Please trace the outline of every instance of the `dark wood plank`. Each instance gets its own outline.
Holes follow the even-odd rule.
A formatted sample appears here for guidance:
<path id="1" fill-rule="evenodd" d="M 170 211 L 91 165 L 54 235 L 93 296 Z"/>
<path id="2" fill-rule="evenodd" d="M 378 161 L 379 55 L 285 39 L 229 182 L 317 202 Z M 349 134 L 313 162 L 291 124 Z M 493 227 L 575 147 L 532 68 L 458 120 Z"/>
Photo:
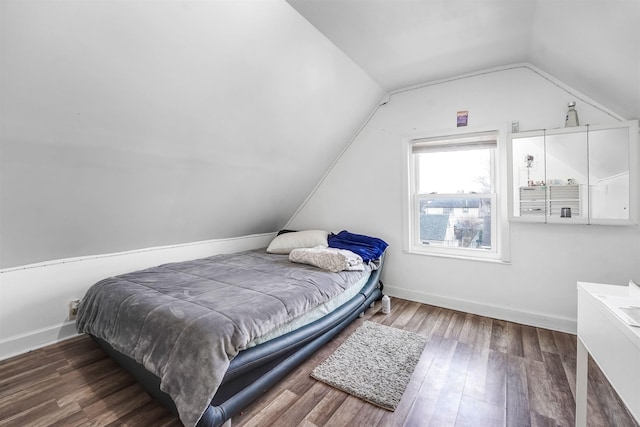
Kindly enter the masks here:
<path id="1" fill-rule="evenodd" d="M 588 386 L 587 400 L 588 398 L 587 407 L 587 418 L 592 426 L 604 426 L 608 425 L 597 398 L 595 394 L 593 385 Z M 571 394 L 575 402 L 576 372 L 576 362 L 563 362 L 564 371 L 571 390 Z M 598 369 L 595 365 L 590 368 L 589 370 Z M 593 375 L 591 375 L 590 381 L 592 381 Z"/>
<path id="2" fill-rule="evenodd" d="M 65 362 L 61 360 L 57 360 L 50 363 L 46 362 L 40 366 L 28 368 L 25 371 L 16 373 L 6 377 L 0 381 L 0 397 L 11 396 L 21 391 L 38 383 L 47 381 L 58 376 L 57 369 L 64 366 Z"/>
<path id="3" fill-rule="evenodd" d="M 449 366 L 447 374 L 442 390 L 439 394 L 434 413 L 431 419 L 431 423 L 435 425 L 454 425 L 456 420 L 463 394 L 468 367 L 472 352 L 472 348 L 464 343 L 458 342 Z"/>
<path id="4" fill-rule="evenodd" d="M 328 388 L 329 390 L 313 409 L 306 415 L 303 421 L 317 426 L 322 426 L 329 425 L 328 422 L 342 404 L 347 399 L 347 394 L 341 391 L 324 384 L 323 386 Z"/>
<path id="5" fill-rule="evenodd" d="M 550 383 L 545 364 L 537 361 L 523 359 L 525 368 L 527 381 L 529 409 L 533 412 L 547 417 L 552 418 L 554 413 L 553 408 L 554 403 L 550 387 Z"/>
<path id="6" fill-rule="evenodd" d="M 363 404 L 360 410 L 356 413 L 354 417 L 348 425 L 360 427 L 369 427 L 377 425 L 380 421 L 384 413 L 377 408 L 373 405 L 367 404 Z"/>
<path id="7" fill-rule="evenodd" d="M 107 427 L 127 427 L 150 426 L 154 426 L 161 422 L 167 423 L 167 419 L 170 419 L 170 424 L 177 427 L 182 425 L 168 410 L 158 405 L 153 401 L 149 401 L 141 406 L 140 408 L 127 414 L 108 424 Z"/>
<path id="8" fill-rule="evenodd" d="M 475 348 L 471 358 L 465 388 L 465 395 L 490 404 L 494 406 L 505 408 L 506 406 L 507 356 L 503 353 L 492 350 L 484 348 Z"/>
<path id="9" fill-rule="evenodd" d="M 575 363 L 576 359 L 577 351 L 577 344 L 576 337 L 562 332 L 552 331 L 552 335 L 559 355 L 562 359 L 562 361 L 569 361 Z"/>
<path id="10" fill-rule="evenodd" d="M 447 335 L 447 331 L 449 330 L 450 326 L 455 314 L 455 312 L 451 310 L 440 310 L 437 320 L 432 333 L 439 336 L 444 337 Z"/>
<path id="11" fill-rule="evenodd" d="M 370 314 L 370 319 L 387 326 L 391 326 L 401 315 L 406 308 L 413 303 L 402 299 L 394 298 L 391 301 L 391 312 L 388 314 L 384 314 L 380 311 L 377 311 L 371 315 Z"/>
<path id="12" fill-rule="evenodd" d="M 420 327 L 428 316 L 431 310 L 430 307 L 423 304 L 418 304 L 418 308 L 414 314 L 406 325 L 403 329 L 414 332 L 420 333 Z"/>
<path id="13" fill-rule="evenodd" d="M 325 425 L 334 427 L 349 427 L 355 425 L 354 420 L 356 420 L 356 416 L 366 403 L 356 397 L 349 395 L 336 410 L 333 414 L 327 421 Z"/>
<path id="14" fill-rule="evenodd" d="M 543 361 L 542 351 L 540 345 L 537 329 L 534 327 L 523 325 L 521 325 L 521 329 L 523 349 L 523 357 L 532 360 L 539 361 Z"/>
<path id="15" fill-rule="evenodd" d="M 588 374 L 589 388 L 598 402 L 602 412 L 603 418 L 607 421 L 608 425 L 615 426 L 634 426 L 628 422 L 630 415 L 622 403 L 620 398 L 608 382 L 604 374 L 599 368 L 592 358 L 589 358 L 589 369 Z"/>
<path id="16" fill-rule="evenodd" d="M 553 335 L 553 331 L 547 329 L 537 328 L 536 327 L 537 331 L 538 339 L 541 351 L 543 351 L 551 353 L 560 354 L 555 342 Z"/>
<path id="17" fill-rule="evenodd" d="M 466 313 L 461 312 L 457 311 L 452 311 L 452 316 L 448 326 L 444 334 L 445 338 L 446 338 L 458 341 L 464 325 L 466 317 Z"/>
<path id="18" fill-rule="evenodd" d="M 402 310 L 398 310 L 399 314 L 390 325 L 391 326 L 401 329 L 406 329 L 408 323 L 409 323 L 420 307 L 420 304 L 414 302 L 406 305 Z"/>
<path id="19" fill-rule="evenodd" d="M 510 338 L 508 329 L 507 328 L 507 322 L 502 320 L 497 320 L 497 319 L 492 322 L 492 328 L 490 344 L 490 349 L 507 354 L 509 354 L 509 350 L 511 346 L 509 339 Z"/>
<path id="20" fill-rule="evenodd" d="M 112 393 L 84 408 L 83 411 L 89 419 L 101 425 L 105 425 L 116 421 L 123 417 L 127 416 L 133 411 L 137 410 L 142 406 L 152 400 L 150 396 L 145 392 L 139 384 L 135 383 L 118 391 L 117 393 Z"/>
<path id="21" fill-rule="evenodd" d="M 283 392 L 278 394 L 273 400 L 269 402 L 264 409 L 245 421 L 242 425 L 248 427 L 258 427 L 275 425 L 279 419 L 281 414 L 288 409 L 299 396 L 285 389 Z"/>
<path id="22" fill-rule="evenodd" d="M 501 405 L 506 407 L 507 381 L 507 364 L 508 356 L 500 352 L 490 351 L 489 356 L 487 370 L 487 375 L 485 387 L 485 398 L 484 400 L 495 405 Z"/>
<path id="23" fill-rule="evenodd" d="M 331 388 L 320 382 L 310 379 L 313 384 L 309 389 L 290 405 L 278 419 L 278 423 L 282 425 L 297 425 L 302 422 L 306 415 L 313 410 L 318 401 L 322 400 L 329 392 Z"/>
<path id="24" fill-rule="evenodd" d="M 506 322 L 506 326 L 505 328 L 507 336 L 506 337 L 508 343 L 507 348 L 507 353 L 512 356 L 524 357 L 524 347 L 523 340 L 522 325 L 516 323 L 510 322 Z"/>
<path id="25" fill-rule="evenodd" d="M 53 398 L 45 399 L 39 404 L 27 409 L 11 415 L 0 412 L 2 419 L 0 419 L 0 425 L 10 427 L 20 427 L 34 423 L 45 415 L 54 412 L 59 409 L 59 408 Z"/>
<path id="26" fill-rule="evenodd" d="M 459 341 L 476 347 L 489 348 L 491 339 L 492 325 L 492 319 L 472 314 L 466 314 L 464 324 L 459 337 Z"/>
<path id="27" fill-rule="evenodd" d="M 435 355 L 413 405 L 407 417 L 406 425 L 419 425 L 430 422 L 435 412 L 439 397 L 445 386 L 448 372 L 458 343 L 457 341 L 448 339 L 438 335 L 439 340 Z"/>
<path id="28" fill-rule="evenodd" d="M 382 427 L 402 426 L 405 419 L 414 405 L 417 397 L 435 358 L 439 351 L 441 337 L 433 336 L 428 339 L 420 359 L 414 370 L 403 396 L 398 406 L 394 412 L 385 411 L 376 425 Z"/>
<path id="29" fill-rule="evenodd" d="M 550 397 L 551 401 L 549 405 L 552 418 L 558 421 L 563 425 L 575 426 L 575 415 L 573 411 L 567 411 L 566 408 L 574 408 L 576 404 L 574 396 L 565 371 L 561 356 L 549 353 L 544 353 L 544 359 L 549 381 Z"/>
<path id="30" fill-rule="evenodd" d="M 564 426 L 564 424 L 559 424 L 553 419 L 540 414 L 536 412 L 531 412 L 531 427 L 553 427 Z"/>
<path id="31" fill-rule="evenodd" d="M 508 426 L 526 427 L 531 425 L 529 412 L 530 410 L 530 400 L 527 371 L 526 368 L 526 360 L 520 357 L 506 356 L 507 365 L 506 384 L 506 417 Z"/>
<path id="32" fill-rule="evenodd" d="M 433 306 L 426 306 L 428 310 L 428 315 L 419 326 L 416 332 L 428 337 L 434 335 L 436 330 L 441 313 L 446 310 Z"/>
<path id="33" fill-rule="evenodd" d="M 488 427 L 502 427 L 506 425 L 506 417 L 504 406 L 496 406 L 464 394 L 461 399 L 457 417 L 455 421 L 455 427 L 475 427 L 479 426 Z"/>

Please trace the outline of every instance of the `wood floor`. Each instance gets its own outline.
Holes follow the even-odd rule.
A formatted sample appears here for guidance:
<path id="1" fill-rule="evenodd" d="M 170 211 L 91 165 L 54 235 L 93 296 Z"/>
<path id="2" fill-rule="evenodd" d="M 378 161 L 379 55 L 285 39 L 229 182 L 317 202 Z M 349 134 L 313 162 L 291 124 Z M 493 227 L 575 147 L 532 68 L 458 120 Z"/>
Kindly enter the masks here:
<path id="1" fill-rule="evenodd" d="M 379 303 L 297 369 L 232 420 L 232 426 L 461 426 L 487 427 L 496 426 L 574 426 L 574 412 L 576 340 L 575 336 L 406 301 L 393 298 L 392 314 L 386 315 L 379 312 Z M 178 419 L 151 399 L 132 378 L 103 353 L 89 338 L 82 336 L 0 362 L 0 426 L 180 426 Z M 428 342 L 400 404 L 395 413 L 383 410 L 310 378 L 309 373 L 359 326 L 364 319 L 420 333 L 428 337 Z M 638 427 L 597 367 L 589 361 L 589 426 Z"/>

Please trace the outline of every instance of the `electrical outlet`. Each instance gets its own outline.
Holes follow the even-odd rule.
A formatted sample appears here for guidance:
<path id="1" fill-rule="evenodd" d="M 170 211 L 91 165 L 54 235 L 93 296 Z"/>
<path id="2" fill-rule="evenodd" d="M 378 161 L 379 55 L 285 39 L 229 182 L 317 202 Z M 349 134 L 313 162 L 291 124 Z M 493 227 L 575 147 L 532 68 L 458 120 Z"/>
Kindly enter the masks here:
<path id="1" fill-rule="evenodd" d="M 77 317 L 78 311 L 78 307 L 80 302 L 79 298 L 74 300 L 70 301 L 69 306 L 69 311 L 68 316 L 69 320 L 73 320 Z"/>

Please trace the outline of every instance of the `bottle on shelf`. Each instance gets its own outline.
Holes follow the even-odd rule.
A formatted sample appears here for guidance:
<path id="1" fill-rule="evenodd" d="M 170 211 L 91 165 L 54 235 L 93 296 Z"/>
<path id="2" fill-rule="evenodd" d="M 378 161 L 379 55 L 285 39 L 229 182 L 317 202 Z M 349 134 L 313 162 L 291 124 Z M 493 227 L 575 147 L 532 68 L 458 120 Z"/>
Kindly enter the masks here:
<path id="1" fill-rule="evenodd" d="M 574 127 L 579 126 L 579 122 L 578 115 L 577 111 L 575 109 L 576 103 L 577 102 L 573 101 L 568 103 L 568 109 L 565 120 L 565 127 Z"/>

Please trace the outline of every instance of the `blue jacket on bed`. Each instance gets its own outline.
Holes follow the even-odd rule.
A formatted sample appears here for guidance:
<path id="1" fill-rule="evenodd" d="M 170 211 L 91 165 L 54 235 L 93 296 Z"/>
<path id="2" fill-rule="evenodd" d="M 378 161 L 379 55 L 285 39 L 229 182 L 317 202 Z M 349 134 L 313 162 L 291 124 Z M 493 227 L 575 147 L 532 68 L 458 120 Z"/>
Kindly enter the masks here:
<path id="1" fill-rule="evenodd" d="M 388 246 L 388 244 L 379 238 L 356 234 L 344 230 L 337 234 L 331 233 L 328 237 L 328 246 L 330 247 L 349 250 L 361 256 L 364 262 L 368 262 L 380 258 L 382 254 Z"/>

